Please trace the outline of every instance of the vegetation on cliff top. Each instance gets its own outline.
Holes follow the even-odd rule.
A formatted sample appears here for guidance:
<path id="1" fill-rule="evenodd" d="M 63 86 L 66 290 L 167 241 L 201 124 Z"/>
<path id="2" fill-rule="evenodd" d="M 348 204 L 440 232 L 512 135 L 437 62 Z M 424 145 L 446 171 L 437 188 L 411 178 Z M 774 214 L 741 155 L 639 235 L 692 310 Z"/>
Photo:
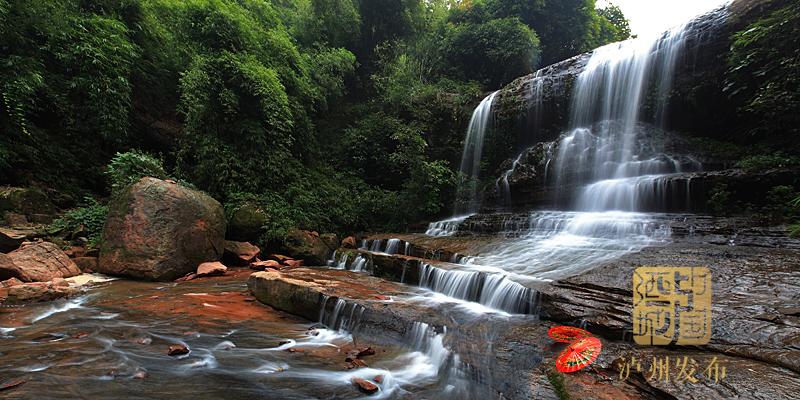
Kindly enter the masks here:
<path id="1" fill-rule="evenodd" d="M 378 228 L 405 224 L 435 215 L 450 201 L 461 137 L 472 107 L 482 94 L 542 65 L 630 35 L 627 22 L 616 7 L 596 11 L 594 0 L 544 1 L 500 0 L 282 0 L 107 0 L 90 2 L 75 0 L 0 0 L 0 184 L 24 185 L 30 182 L 62 192 L 60 207 L 79 205 L 83 196 L 103 197 L 125 185 L 120 176 L 138 177 L 136 170 L 183 179 L 226 203 L 256 199 L 277 216 L 268 236 L 274 236 L 290 225 L 323 230 Z M 164 167 L 160 168 L 143 152 L 162 155 Z M 116 153 L 124 153 L 125 163 L 109 162 Z M 104 172 L 113 178 L 109 188 Z"/>

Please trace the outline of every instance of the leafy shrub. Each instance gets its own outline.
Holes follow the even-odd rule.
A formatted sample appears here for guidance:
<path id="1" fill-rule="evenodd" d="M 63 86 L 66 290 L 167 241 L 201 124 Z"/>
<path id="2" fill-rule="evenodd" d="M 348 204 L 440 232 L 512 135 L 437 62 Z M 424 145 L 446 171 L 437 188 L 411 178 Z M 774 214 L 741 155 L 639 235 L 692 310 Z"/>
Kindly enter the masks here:
<path id="1" fill-rule="evenodd" d="M 788 168 L 800 166 L 800 157 L 786 155 L 780 152 L 777 152 L 772 154 L 756 155 L 747 157 L 737 162 L 736 166 L 749 171 L 759 171 L 778 168 Z"/>
<path id="2" fill-rule="evenodd" d="M 729 214 L 732 201 L 732 195 L 726 184 L 719 184 L 714 186 L 710 192 L 710 196 L 707 202 L 708 207 L 714 214 L 723 215 Z"/>
<path id="3" fill-rule="evenodd" d="M 112 188 L 112 192 L 115 193 L 129 185 L 136 182 L 142 178 L 147 176 L 161 179 L 169 178 L 163 167 L 161 160 L 146 153 L 137 150 L 133 150 L 123 153 L 117 153 L 107 167 L 106 173 L 111 181 Z"/>
<path id="4" fill-rule="evenodd" d="M 63 216 L 55 220 L 49 227 L 48 231 L 53 232 L 60 232 L 70 234 L 77 231 L 82 230 L 86 235 L 89 240 L 89 247 L 96 247 L 101 241 L 104 226 L 108 212 L 108 207 L 97 202 L 94 198 L 86 197 L 84 200 L 85 206 L 67 211 Z"/>
<path id="5" fill-rule="evenodd" d="M 790 225 L 790 235 L 795 237 L 800 236 L 800 222 L 795 219 L 795 223 Z M 795 210 L 796 213 L 800 214 L 800 195 L 792 200 L 791 205 Z"/>

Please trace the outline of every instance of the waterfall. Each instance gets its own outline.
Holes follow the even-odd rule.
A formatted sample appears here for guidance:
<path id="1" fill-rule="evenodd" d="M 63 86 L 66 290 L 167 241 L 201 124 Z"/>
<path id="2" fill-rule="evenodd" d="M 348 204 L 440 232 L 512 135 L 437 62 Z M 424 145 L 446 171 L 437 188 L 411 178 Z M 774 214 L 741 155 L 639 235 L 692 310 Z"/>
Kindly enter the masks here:
<path id="1" fill-rule="evenodd" d="M 467 180 L 460 185 L 459 190 L 460 194 L 468 196 L 465 205 L 463 201 L 457 201 L 455 209 L 455 215 L 463 214 L 477 211 L 480 205 L 480 201 L 478 197 L 478 183 L 485 135 L 491 122 L 491 112 L 494 99 L 499 91 L 495 91 L 483 99 L 473 113 L 469 123 L 467 133 L 465 138 L 460 167 L 460 171 Z"/>
<path id="2" fill-rule="evenodd" d="M 420 264 L 420 286 L 453 298 L 479 303 L 495 309 L 512 313 L 527 314 L 537 314 L 537 295 L 535 291 L 509 279 L 505 275 L 498 273 L 488 273 L 480 271 L 456 270 L 447 270 L 427 264 Z"/>
<path id="3" fill-rule="evenodd" d="M 340 298 L 332 298 L 324 294 L 321 302 L 319 322 L 323 324 L 330 329 L 350 332 L 354 332 L 357 328 L 365 309 L 361 306 L 355 303 L 349 303 Z M 330 299 L 335 299 L 333 308 L 331 312 L 327 312 L 328 303 Z"/>
<path id="4" fill-rule="evenodd" d="M 399 248 L 401 241 L 400 239 L 392 238 L 387 241 L 386 249 L 383 251 L 388 254 L 396 254 Z"/>
<path id="5" fill-rule="evenodd" d="M 451 218 L 446 220 L 431 222 L 428 227 L 425 233 L 431 236 L 449 236 L 453 235 L 457 231 L 460 224 L 471 215 L 465 215 Z"/>
<path id="6" fill-rule="evenodd" d="M 577 209 L 597 211 L 606 210 L 640 211 L 650 205 L 640 199 L 654 200 L 660 181 L 665 175 L 701 169 L 698 162 L 684 162 L 664 153 L 659 138 L 645 136 L 641 127 L 643 102 L 649 93 L 656 93 L 653 120 L 663 121 L 675 67 L 685 46 L 687 25 L 681 25 L 652 40 L 636 39 L 608 45 L 595 50 L 584 69 L 577 78 L 571 110 L 571 131 L 559 141 L 555 164 L 555 185 L 560 188 L 569 183 L 583 185 L 578 191 Z"/>

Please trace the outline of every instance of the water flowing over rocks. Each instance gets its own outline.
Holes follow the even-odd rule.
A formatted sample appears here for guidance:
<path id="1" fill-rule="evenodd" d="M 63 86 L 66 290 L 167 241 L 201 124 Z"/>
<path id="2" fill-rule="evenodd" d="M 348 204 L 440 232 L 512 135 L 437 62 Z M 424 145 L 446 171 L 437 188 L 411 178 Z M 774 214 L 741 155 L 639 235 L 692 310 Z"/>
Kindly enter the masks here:
<path id="1" fill-rule="evenodd" d="M 172 280 L 191 272 L 202 262 L 218 260 L 223 254 L 225 230 L 225 222 L 222 206 L 206 194 L 175 184 L 153 178 L 143 178 L 112 199 L 109 208 L 109 214 L 105 227 L 97 271 L 105 274 L 152 280 Z"/>

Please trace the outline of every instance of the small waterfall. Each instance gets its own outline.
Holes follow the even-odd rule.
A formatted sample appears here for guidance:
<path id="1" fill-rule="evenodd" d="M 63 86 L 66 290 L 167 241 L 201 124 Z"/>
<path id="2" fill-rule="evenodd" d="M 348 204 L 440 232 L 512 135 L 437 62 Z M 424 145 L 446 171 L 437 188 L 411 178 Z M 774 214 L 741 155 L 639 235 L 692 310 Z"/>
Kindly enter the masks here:
<path id="1" fill-rule="evenodd" d="M 493 102 L 499 90 L 492 93 L 482 100 L 472 115 L 464 142 L 460 171 L 467 180 L 459 188 L 459 193 L 467 196 L 466 204 L 462 201 L 457 201 L 454 213 L 455 215 L 464 214 L 470 212 L 476 212 L 480 205 L 480 200 L 478 197 L 478 181 L 483 149 L 484 139 L 491 122 L 491 112 Z"/>
<path id="2" fill-rule="evenodd" d="M 451 353 L 444 345 L 444 334 L 437 334 L 427 323 L 421 322 L 414 322 L 409 330 L 407 339 L 410 343 L 410 347 L 424 354 L 430 358 L 431 362 L 430 364 L 440 370 L 446 366 Z"/>
<path id="3" fill-rule="evenodd" d="M 376 252 L 380 252 L 383 248 L 383 240 L 379 239 L 375 239 L 377 240 L 372 240 L 370 245 L 369 247 L 369 251 Z"/>
<path id="4" fill-rule="evenodd" d="M 349 269 L 355 272 L 361 272 L 365 271 L 365 267 L 367 262 L 368 261 L 359 254 L 353 261 L 351 264 Z"/>
<path id="5" fill-rule="evenodd" d="M 330 329 L 335 330 L 345 331 L 353 333 L 357 328 L 365 309 L 361 306 L 355 303 L 349 303 L 340 298 L 333 298 L 322 294 L 319 322 L 323 324 Z M 328 303 L 332 298 L 335 302 L 331 312 L 327 312 Z"/>
<path id="6" fill-rule="evenodd" d="M 385 251 L 384 252 L 388 254 L 396 254 L 398 250 L 402 240 L 394 238 L 390 238 L 392 239 L 388 239 L 388 240 Z"/>
<path id="7" fill-rule="evenodd" d="M 326 265 L 330 267 L 335 267 L 337 263 L 336 257 L 337 255 L 337 250 L 334 250 L 332 254 L 330 259 L 327 260 Z"/>
<path id="8" fill-rule="evenodd" d="M 432 236 L 450 236 L 457 232 L 459 225 L 471 215 L 465 215 L 444 220 L 432 222 L 429 225 L 425 233 L 426 234 Z"/>
<path id="9" fill-rule="evenodd" d="M 501 176 L 496 182 L 496 192 L 502 196 L 502 200 L 505 205 L 511 205 L 511 195 L 509 182 L 509 178 L 514 172 L 516 168 L 519 164 L 521 159 L 526 152 L 524 151 L 519 154 L 513 162 L 510 168 L 504 172 Z"/>
<path id="10" fill-rule="evenodd" d="M 479 303 L 495 309 L 517 314 L 538 314 L 538 306 L 537 292 L 510 280 L 504 274 L 495 274 L 478 271 L 446 270 L 426 264 L 420 264 L 420 286 L 454 298 Z"/>

